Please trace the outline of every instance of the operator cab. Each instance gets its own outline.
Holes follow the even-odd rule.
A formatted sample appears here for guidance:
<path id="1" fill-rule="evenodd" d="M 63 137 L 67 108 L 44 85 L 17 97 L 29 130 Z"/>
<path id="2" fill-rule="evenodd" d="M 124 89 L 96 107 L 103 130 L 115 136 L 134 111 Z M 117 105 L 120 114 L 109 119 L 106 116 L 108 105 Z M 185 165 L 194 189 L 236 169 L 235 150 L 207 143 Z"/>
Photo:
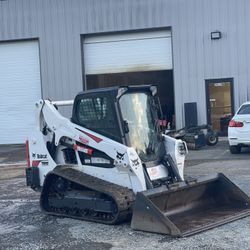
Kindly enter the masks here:
<path id="1" fill-rule="evenodd" d="M 142 85 L 136 86 L 115 87 L 87 91 L 79 93 L 75 98 L 73 110 L 72 122 L 103 135 L 118 142 L 134 148 L 137 152 L 141 160 L 145 162 L 154 161 L 158 161 L 165 152 L 161 133 L 158 120 L 159 103 L 156 96 L 157 90 L 156 86 L 152 85 Z"/>

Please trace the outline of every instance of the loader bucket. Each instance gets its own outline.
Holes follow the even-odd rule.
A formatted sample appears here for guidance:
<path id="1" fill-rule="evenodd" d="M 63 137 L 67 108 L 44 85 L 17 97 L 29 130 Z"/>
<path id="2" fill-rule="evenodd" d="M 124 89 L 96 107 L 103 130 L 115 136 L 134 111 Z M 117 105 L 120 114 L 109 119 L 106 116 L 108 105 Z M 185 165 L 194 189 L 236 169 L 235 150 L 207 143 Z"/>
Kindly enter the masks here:
<path id="1" fill-rule="evenodd" d="M 166 186 L 152 189 L 142 192 L 137 193 L 133 209 L 133 215 L 131 225 L 133 229 L 151 232 L 166 234 L 174 236 L 188 236 L 244 217 L 250 215 L 250 198 L 240 189 L 222 174 L 217 174 L 206 178 L 199 179 L 192 183 L 180 182 L 178 187 L 167 188 Z"/>

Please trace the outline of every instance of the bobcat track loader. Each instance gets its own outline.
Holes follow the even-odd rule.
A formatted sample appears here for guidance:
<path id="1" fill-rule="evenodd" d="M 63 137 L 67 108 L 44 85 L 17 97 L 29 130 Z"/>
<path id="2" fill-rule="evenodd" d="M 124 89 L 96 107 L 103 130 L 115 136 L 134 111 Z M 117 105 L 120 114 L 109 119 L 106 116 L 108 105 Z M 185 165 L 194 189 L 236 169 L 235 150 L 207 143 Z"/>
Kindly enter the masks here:
<path id="1" fill-rule="evenodd" d="M 27 158 L 26 180 L 28 186 L 37 191 L 41 191 L 40 202 L 41 209 L 47 214 L 63 216 L 108 224 L 114 224 L 123 222 L 132 218 L 131 225 L 133 229 L 179 236 L 186 236 L 250 215 L 250 198 L 221 173 L 201 179 L 184 180 L 184 162 L 187 151 L 186 145 L 183 141 L 174 139 L 165 135 L 160 131 L 157 113 L 159 106 L 156 95 L 157 89 L 153 85 L 135 86 L 116 87 L 86 91 L 78 94 L 74 101 L 62 101 L 54 102 L 47 100 L 41 100 L 36 103 L 37 127 L 30 136 L 26 144 Z M 58 106 L 73 105 L 72 120 L 63 117 L 58 111 Z"/>

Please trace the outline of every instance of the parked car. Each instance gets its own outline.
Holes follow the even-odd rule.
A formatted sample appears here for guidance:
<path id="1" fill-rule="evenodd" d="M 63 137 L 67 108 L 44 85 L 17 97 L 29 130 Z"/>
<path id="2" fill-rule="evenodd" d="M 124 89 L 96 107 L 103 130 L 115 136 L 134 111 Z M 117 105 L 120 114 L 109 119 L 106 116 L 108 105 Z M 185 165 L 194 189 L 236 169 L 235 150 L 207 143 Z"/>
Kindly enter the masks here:
<path id="1" fill-rule="evenodd" d="M 228 136 L 230 152 L 233 154 L 238 154 L 241 152 L 241 148 L 243 147 L 250 146 L 250 102 L 244 102 L 240 107 L 229 123 L 228 132 Z"/>

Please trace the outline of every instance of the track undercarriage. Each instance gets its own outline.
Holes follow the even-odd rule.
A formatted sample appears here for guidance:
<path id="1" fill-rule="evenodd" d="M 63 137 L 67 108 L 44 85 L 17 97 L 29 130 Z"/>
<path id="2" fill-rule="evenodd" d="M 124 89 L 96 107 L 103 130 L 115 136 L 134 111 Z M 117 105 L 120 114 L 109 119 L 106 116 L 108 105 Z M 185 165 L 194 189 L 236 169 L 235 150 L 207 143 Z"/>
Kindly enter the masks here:
<path id="1" fill-rule="evenodd" d="M 134 195 L 131 190 L 86 174 L 69 165 L 63 165 L 56 168 L 47 176 L 42 190 L 40 202 L 41 207 L 45 212 L 49 214 L 74 218 L 109 224 L 116 224 L 130 219 L 132 214 L 131 207 L 134 200 Z"/>

